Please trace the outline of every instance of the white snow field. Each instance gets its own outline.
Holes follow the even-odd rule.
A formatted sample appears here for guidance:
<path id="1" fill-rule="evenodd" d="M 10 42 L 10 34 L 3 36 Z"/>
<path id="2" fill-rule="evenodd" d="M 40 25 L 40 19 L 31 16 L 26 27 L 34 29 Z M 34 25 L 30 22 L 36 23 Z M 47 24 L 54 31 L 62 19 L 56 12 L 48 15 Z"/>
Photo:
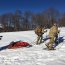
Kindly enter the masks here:
<path id="1" fill-rule="evenodd" d="M 10 44 L 11 41 L 19 41 L 19 40 L 27 42 L 33 45 L 33 46 L 29 48 L 25 48 L 24 46 L 24 48 L 12 49 L 7 49 L 0 51 L 0 65 L 65 65 L 65 40 L 59 44 L 56 48 L 56 50 L 50 50 L 52 51 L 42 49 L 46 47 L 45 44 L 46 43 L 49 41 L 50 40 L 48 40 L 43 43 L 39 45 L 37 45 L 35 44 L 36 38 L 37 37 L 35 33 L 33 32 L 35 31 L 20 31 L 18 32 L 8 32 L 0 33 L 0 37 L 2 35 L 3 36 L 1 41 L 0 39 L 0 47 L 5 46 L 9 44 Z M 63 26 L 62 28 L 58 28 L 60 29 L 60 33 L 59 36 L 64 38 L 62 39 L 65 39 L 65 29 Z M 48 34 L 48 32 L 44 34 L 43 37 L 45 38 Z"/>

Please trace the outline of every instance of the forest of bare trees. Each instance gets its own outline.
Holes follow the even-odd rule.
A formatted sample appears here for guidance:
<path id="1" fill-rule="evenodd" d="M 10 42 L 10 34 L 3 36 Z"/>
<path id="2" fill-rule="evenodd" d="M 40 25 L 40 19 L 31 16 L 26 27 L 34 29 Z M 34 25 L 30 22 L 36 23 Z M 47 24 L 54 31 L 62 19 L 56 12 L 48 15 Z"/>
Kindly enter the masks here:
<path id="1" fill-rule="evenodd" d="M 34 13 L 30 11 L 27 11 L 23 12 L 20 10 L 16 10 L 16 12 L 14 13 L 8 13 L 1 15 L 0 16 L 0 32 L 4 32 L 17 31 L 31 30 L 35 29 L 38 25 L 46 26 L 44 27 L 49 28 L 53 25 L 53 23 L 57 22 L 56 23 L 60 26 L 65 26 L 65 13 L 61 13 L 57 10 L 53 8 L 50 8 L 46 10 L 39 13 Z"/>

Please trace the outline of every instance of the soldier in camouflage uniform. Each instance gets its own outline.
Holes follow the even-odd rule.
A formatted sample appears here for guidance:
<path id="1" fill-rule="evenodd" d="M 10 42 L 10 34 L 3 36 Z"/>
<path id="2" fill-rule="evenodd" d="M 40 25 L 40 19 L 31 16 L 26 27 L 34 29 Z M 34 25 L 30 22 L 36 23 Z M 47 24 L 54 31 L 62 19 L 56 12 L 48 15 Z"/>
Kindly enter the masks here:
<path id="1" fill-rule="evenodd" d="M 58 27 L 56 23 L 54 23 L 54 24 L 50 29 L 49 34 L 50 42 L 47 44 L 45 44 L 49 50 L 54 50 L 53 45 L 55 41 L 54 39 L 58 37 L 58 33 L 60 32 L 58 29 Z"/>
<path id="2" fill-rule="evenodd" d="M 45 29 L 41 26 L 38 26 L 35 30 L 36 36 L 37 34 L 37 39 L 36 44 L 40 44 L 42 41 L 44 32 L 47 32 L 43 30 Z"/>

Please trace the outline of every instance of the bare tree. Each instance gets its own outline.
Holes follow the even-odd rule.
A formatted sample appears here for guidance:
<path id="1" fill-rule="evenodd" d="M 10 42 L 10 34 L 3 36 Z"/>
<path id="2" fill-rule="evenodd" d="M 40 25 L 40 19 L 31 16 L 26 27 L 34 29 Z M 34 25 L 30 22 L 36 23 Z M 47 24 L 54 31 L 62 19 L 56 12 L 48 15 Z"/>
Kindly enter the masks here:
<path id="1" fill-rule="evenodd" d="M 62 16 L 62 18 L 60 20 L 60 26 L 65 26 L 65 12 Z"/>
<path id="2" fill-rule="evenodd" d="M 44 18 L 47 23 L 47 25 L 49 25 L 49 27 L 53 25 L 54 21 L 55 22 L 57 23 L 60 17 L 60 15 L 59 11 L 53 8 L 49 8 L 49 9 L 42 13 L 44 13 Z M 49 23 L 50 23 L 51 24 L 49 24 Z"/>
<path id="3" fill-rule="evenodd" d="M 25 30 L 26 30 L 30 29 L 31 19 L 31 12 L 29 11 L 27 11 L 25 12 L 23 18 L 24 16 L 23 28 Z"/>
<path id="4" fill-rule="evenodd" d="M 21 30 L 21 26 L 22 20 L 22 12 L 20 10 L 16 10 L 16 11 L 13 18 L 14 20 L 14 30 L 17 31 Z"/>

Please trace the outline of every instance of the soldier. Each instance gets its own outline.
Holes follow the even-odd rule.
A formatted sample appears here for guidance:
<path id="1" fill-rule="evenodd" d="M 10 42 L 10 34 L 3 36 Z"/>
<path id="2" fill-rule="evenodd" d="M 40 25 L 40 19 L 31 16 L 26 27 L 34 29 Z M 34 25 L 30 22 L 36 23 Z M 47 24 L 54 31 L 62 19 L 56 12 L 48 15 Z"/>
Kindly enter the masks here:
<path id="1" fill-rule="evenodd" d="M 45 44 L 49 50 L 54 50 L 53 45 L 55 41 L 58 37 L 58 33 L 60 32 L 58 29 L 58 27 L 56 23 L 54 23 L 54 24 L 50 29 L 49 33 L 50 41 L 48 44 Z M 55 39 L 55 40 L 54 41 L 54 39 Z"/>
<path id="2" fill-rule="evenodd" d="M 35 29 L 36 36 L 37 35 L 38 36 L 37 39 L 36 44 L 40 44 L 42 41 L 44 32 L 47 32 L 43 30 L 45 29 L 42 27 L 42 25 L 41 25 L 39 26 Z"/>

